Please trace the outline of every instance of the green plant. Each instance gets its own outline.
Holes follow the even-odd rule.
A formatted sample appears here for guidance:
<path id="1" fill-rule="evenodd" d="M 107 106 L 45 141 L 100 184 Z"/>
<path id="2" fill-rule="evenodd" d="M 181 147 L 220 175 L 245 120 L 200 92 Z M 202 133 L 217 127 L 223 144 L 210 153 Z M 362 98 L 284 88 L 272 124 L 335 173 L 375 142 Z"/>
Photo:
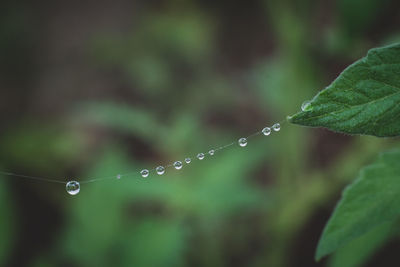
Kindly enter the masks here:
<path id="1" fill-rule="evenodd" d="M 394 137 L 400 135 L 400 43 L 370 50 L 367 55 L 344 70 L 332 84 L 322 91 L 311 101 L 303 105 L 302 111 L 288 118 L 289 122 L 306 126 L 327 128 L 333 131 L 349 134 L 370 135 L 378 137 Z M 395 149 L 383 153 L 375 163 L 362 169 L 358 178 L 344 190 L 343 194 L 324 230 L 319 242 L 316 253 L 316 260 L 335 252 L 334 256 L 331 261 L 331 266 L 358 266 L 367 260 L 370 255 L 387 241 L 395 235 L 395 226 L 400 214 L 400 202 L 399 198 L 400 188 L 400 149 Z"/>

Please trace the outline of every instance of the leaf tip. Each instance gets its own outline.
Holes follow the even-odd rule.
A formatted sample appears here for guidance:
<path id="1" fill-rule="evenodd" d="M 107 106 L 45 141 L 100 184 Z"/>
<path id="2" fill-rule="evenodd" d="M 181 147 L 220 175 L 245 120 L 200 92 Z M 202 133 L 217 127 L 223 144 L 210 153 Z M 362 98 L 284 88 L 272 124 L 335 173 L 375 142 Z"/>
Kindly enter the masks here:
<path id="1" fill-rule="evenodd" d="M 298 117 L 300 113 L 301 115 L 301 112 L 291 115 L 288 115 L 286 119 L 287 119 L 288 122 L 294 124 L 298 124 Z"/>
<path id="2" fill-rule="evenodd" d="M 317 247 L 314 258 L 315 261 L 318 262 L 323 258 L 331 253 L 332 251 L 327 250 L 325 246 L 323 245 L 322 240 L 320 240 L 317 246 Z"/>

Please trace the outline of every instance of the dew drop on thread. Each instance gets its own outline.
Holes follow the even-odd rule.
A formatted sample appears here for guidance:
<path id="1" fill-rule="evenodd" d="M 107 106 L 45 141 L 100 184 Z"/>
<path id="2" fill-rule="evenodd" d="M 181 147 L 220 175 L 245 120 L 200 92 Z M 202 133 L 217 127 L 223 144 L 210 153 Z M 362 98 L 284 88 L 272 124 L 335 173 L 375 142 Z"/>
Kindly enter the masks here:
<path id="1" fill-rule="evenodd" d="M 267 136 L 271 134 L 271 128 L 269 127 L 265 127 L 262 131 L 263 135 Z"/>
<path id="2" fill-rule="evenodd" d="M 272 127 L 275 132 L 276 132 L 280 131 L 281 127 L 282 126 L 278 123 L 275 123 Z"/>
<path id="3" fill-rule="evenodd" d="M 163 175 L 165 172 L 165 168 L 162 166 L 158 166 L 156 169 L 157 174 L 159 175 Z"/>
<path id="4" fill-rule="evenodd" d="M 301 106 L 301 110 L 304 111 L 308 111 L 310 109 L 311 105 L 311 101 L 307 100 L 308 101 L 304 101 Z"/>
<path id="5" fill-rule="evenodd" d="M 238 140 L 238 144 L 242 147 L 248 146 L 247 145 L 247 139 L 245 138 L 241 138 Z"/>
<path id="6" fill-rule="evenodd" d="M 73 195 L 77 195 L 80 191 L 80 183 L 76 181 L 68 181 L 66 185 L 66 192 L 67 190 L 68 194 Z"/>
<path id="7" fill-rule="evenodd" d="M 142 169 L 140 173 L 142 177 L 145 178 L 149 176 L 149 171 L 147 169 L 143 169 L 143 171 Z"/>
<path id="8" fill-rule="evenodd" d="M 173 165 L 175 169 L 180 170 L 181 169 L 183 165 L 181 161 L 176 161 L 176 163 L 175 161 Z"/>
<path id="9" fill-rule="evenodd" d="M 191 163 L 191 158 L 185 158 L 185 162 L 188 164 Z"/>
<path id="10" fill-rule="evenodd" d="M 209 151 L 208 154 L 212 156 L 215 154 L 215 149 L 214 151 L 213 149 Z"/>
<path id="11" fill-rule="evenodd" d="M 197 157 L 199 160 L 203 160 L 205 157 L 204 153 L 199 153 L 198 155 L 197 153 Z"/>

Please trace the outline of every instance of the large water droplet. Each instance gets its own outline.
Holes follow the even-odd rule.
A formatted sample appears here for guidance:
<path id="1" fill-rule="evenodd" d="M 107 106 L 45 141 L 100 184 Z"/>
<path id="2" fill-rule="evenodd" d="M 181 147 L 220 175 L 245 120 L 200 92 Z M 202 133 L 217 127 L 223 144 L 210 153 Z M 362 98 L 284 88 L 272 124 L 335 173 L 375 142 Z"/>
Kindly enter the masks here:
<path id="1" fill-rule="evenodd" d="M 163 175 L 165 172 L 165 168 L 162 166 L 158 166 L 156 169 L 157 174 L 159 175 Z"/>
<path id="2" fill-rule="evenodd" d="M 215 154 L 215 149 L 214 151 L 213 149 L 209 151 L 208 154 L 212 156 Z"/>
<path id="3" fill-rule="evenodd" d="M 80 191 L 80 183 L 76 181 L 68 181 L 66 185 L 66 191 L 71 195 L 75 195 L 79 193 Z"/>
<path id="4" fill-rule="evenodd" d="M 275 123 L 272 127 L 275 132 L 276 132 L 280 131 L 281 127 L 279 123 Z"/>
<path id="5" fill-rule="evenodd" d="M 301 106 L 302 111 L 306 111 L 310 110 L 311 106 L 311 101 L 307 100 L 308 101 L 304 101 Z"/>
<path id="6" fill-rule="evenodd" d="M 185 158 L 185 162 L 188 164 L 191 163 L 191 158 Z"/>
<path id="7" fill-rule="evenodd" d="M 241 138 L 238 140 L 238 144 L 242 147 L 245 147 L 247 144 L 247 139 L 245 138 Z"/>
<path id="8" fill-rule="evenodd" d="M 140 173 L 142 177 L 145 178 L 149 176 L 149 171 L 147 169 L 143 169 L 143 171 L 142 169 Z"/>
<path id="9" fill-rule="evenodd" d="M 204 153 L 199 153 L 198 155 L 197 153 L 197 157 L 199 160 L 203 160 L 205 157 Z"/>
<path id="10" fill-rule="evenodd" d="M 178 170 L 181 169 L 183 165 L 181 161 L 176 161 L 176 163 L 175 161 L 173 165 L 175 168 L 176 169 Z"/>
<path id="11" fill-rule="evenodd" d="M 270 135 L 271 133 L 271 128 L 267 127 L 265 127 L 262 131 L 262 133 L 266 136 Z"/>

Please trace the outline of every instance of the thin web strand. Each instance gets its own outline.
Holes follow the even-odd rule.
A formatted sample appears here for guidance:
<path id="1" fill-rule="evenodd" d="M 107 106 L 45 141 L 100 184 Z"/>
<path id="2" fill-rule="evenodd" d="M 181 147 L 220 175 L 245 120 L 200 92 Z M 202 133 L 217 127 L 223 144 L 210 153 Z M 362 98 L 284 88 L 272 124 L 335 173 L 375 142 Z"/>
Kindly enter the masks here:
<path id="1" fill-rule="evenodd" d="M 66 184 L 68 181 L 60 181 L 64 179 L 47 178 L 27 175 L 14 173 L 10 172 L 0 171 L 0 174 L 8 176 L 23 178 L 33 180 L 45 182 L 54 183 Z M 89 179 L 80 181 L 81 184 L 91 183 L 100 181 L 113 180 L 128 176 L 141 177 L 140 171 L 136 171 L 123 174 L 117 174 L 113 176 L 98 178 Z M 236 142 L 232 142 L 228 144 L 214 149 L 214 153 L 220 152 L 236 144 Z M 262 134 L 262 131 L 258 131 L 244 138 L 249 139 L 257 136 Z M 165 166 L 163 166 L 165 170 L 175 166 L 172 163 Z M 208 157 L 212 157 L 207 152 L 203 152 L 204 156 L 202 160 Z M 153 172 L 157 173 L 157 167 L 155 167 L 151 169 L 150 168 L 149 173 Z M 282 126 L 288 121 L 283 119 L 282 121 L 278 123 Z M 190 157 L 193 160 L 198 159 L 197 155 Z"/>
<path id="2" fill-rule="evenodd" d="M 33 176 L 26 175 L 13 173 L 12 172 L 8 172 L 0 171 L 0 174 L 8 176 L 22 178 L 39 181 L 54 183 L 60 183 L 64 184 L 67 182 L 61 181 L 61 179 L 48 178 Z"/>

